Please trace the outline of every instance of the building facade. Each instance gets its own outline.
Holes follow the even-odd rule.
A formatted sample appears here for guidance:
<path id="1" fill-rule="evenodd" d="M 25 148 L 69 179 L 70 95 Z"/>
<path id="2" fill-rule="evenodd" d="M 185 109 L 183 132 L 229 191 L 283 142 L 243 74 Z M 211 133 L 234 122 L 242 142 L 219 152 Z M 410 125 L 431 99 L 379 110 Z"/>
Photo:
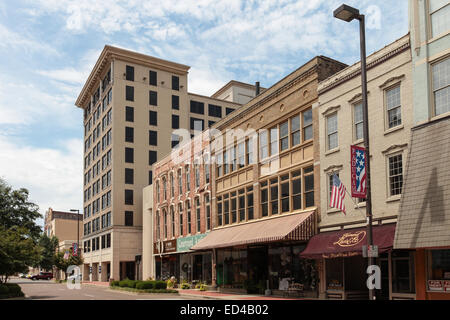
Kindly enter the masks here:
<path id="1" fill-rule="evenodd" d="M 46 212 L 44 220 L 44 233 L 49 237 L 53 236 L 57 237 L 59 241 L 70 240 L 74 240 L 75 243 L 79 237 L 81 239 L 83 228 L 83 223 L 82 221 L 83 215 L 71 212 L 56 211 L 51 208 L 49 208 Z"/>
<path id="2" fill-rule="evenodd" d="M 268 289 L 275 291 L 282 289 L 289 281 L 304 282 L 307 289 L 314 293 L 316 282 L 314 266 L 308 261 L 300 259 L 298 254 L 304 247 L 308 239 L 316 232 L 319 198 L 318 169 L 315 165 L 314 144 L 317 128 L 317 115 L 311 107 L 317 100 L 317 83 L 347 66 L 339 62 L 322 56 L 313 59 L 260 94 L 237 111 L 213 126 L 210 130 L 211 141 L 209 146 L 213 163 L 211 191 L 212 231 L 189 249 L 199 252 L 209 252 L 212 260 L 212 285 L 224 290 L 231 290 L 256 293 Z"/>
<path id="3" fill-rule="evenodd" d="M 395 236 L 394 249 L 407 249 L 415 251 L 416 268 L 415 273 L 416 298 L 421 300 L 450 299 L 450 192 L 448 174 L 450 170 L 449 160 L 450 153 L 448 138 L 450 131 L 450 3 L 444 0 L 409 0 L 409 15 L 411 39 L 414 109 L 414 124 L 406 169 L 403 196 L 400 204 L 398 224 Z"/>
<path id="4" fill-rule="evenodd" d="M 153 164 L 170 152 L 172 147 L 198 130 L 204 129 L 242 105 L 235 103 L 188 93 L 188 66 L 130 51 L 109 46 L 105 46 L 82 90 L 75 104 L 84 110 L 84 205 L 83 238 L 85 263 L 83 273 L 84 280 L 99 281 L 117 280 L 126 278 L 135 279 L 142 276 L 142 268 L 138 267 L 142 252 L 142 189 L 153 182 Z"/>
<path id="5" fill-rule="evenodd" d="M 329 299 L 368 299 L 367 278 L 367 258 L 362 258 L 362 245 L 367 245 L 365 199 L 351 198 L 351 146 L 364 147 L 363 126 L 363 111 L 361 85 L 361 67 L 359 62 L 337 73 L 319 84 L 319 101 L 313 108 L 317 109 L 319 120 L 319 140 L 316 145 L 320 151 L 320 201 L 321 215 L 319 227 L 320 233 L 312 238 L 302 256 L 316 259 L 317 263 L 320 267 L 320 296 Z M 381 267 L 382 287 L 377 293 L 377 299 L 415 298 L 414 273 L 414 254 L 410 251 L 392 251 L 394 232 L 402 190 L 403 177 L 410 143 L 410 131 L 413 124 L 412 77 L 409 33 L 401 38 L 367 57 L 368 117 L 369 121 L 372 213 L 375 220 L 373 230 L 374 244 L 379 246 L 380 255 L 375 263 Z M 338 177 L 348 191 L 345 196 L 346 215 L 339 209 L 329 207 L 334 174 Z"/>

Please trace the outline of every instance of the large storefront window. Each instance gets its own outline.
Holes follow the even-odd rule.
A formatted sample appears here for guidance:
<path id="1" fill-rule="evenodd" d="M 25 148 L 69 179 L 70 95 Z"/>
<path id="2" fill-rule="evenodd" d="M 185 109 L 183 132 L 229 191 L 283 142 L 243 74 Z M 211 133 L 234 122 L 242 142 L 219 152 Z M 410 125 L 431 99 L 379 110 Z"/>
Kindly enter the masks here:
<path id="1" fill-rule="evenodd" d="M 397 293 L 415 293 L 415 282 L 414 255 L 414 251 L 393 251 L 392 254 L 392 292 Z"/>
<path id="2" fill-rule="evenodd" d="M 217 275 L 217 285 L 227 288 L 244 288 L 245 282 L 247 279 L 247 251 L 244 249 L 227 249 L 223 250 L 218 250 L 217 255 L 217 265 L 216 269 Z"/>
<path id="3" fill-rule="evenodd" d="M 428 290 L 433 291 L 450 292 L 450 249 L 445 250 L 429 250 L 429 263 L 428 286 Z"/>
<path id="4" fill-rule="evenodd" d="M 327 290 L 363 291 L 367 290 L 366 283 L 367 276 L 365 273 L 367 266 L 367 259 L 362 258 L 362 256 L 354 256 L 352 257 L 325 259 L 326 269 L 326 280 Z"/>

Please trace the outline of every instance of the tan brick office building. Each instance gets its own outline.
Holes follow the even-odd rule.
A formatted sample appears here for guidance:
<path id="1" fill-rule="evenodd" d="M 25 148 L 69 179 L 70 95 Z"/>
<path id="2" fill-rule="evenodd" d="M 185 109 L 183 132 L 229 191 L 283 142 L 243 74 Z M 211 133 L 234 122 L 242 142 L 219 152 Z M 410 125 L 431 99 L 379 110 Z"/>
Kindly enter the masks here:
<path id="1" fill-rule="evenodd" d="M 105 281 L 111 279 L 140 278 L 143 270 L 134 262 L 139 261 L 142 252 L 142 189 L 152 183 L 152 164 L 170 152 L 173 143 L 172 134 L 175 129 L 185 129 L 193 133 L 194 125 L 199 123 L 199 129 L 204 129 L 240 106 L 240 104 L 194 94 L 188 92 L 188 66 L 130 51 L 109 46 L 105 46 L 82 90 L 75 104 L 84 110 L 85 145 L 84 150 L 84 207 L 83 240 L 85 264 L 83 271 L 84 280 Z"/>
<path id="2" fill-rule="evenodd" d="M 44 225 L 44 233 L 49 237 L 56 236 L 59 241 L 71 240 L 76 242 L 79 235 L 81 240 L 83 228 L 82 215 L 77 213 L 60 211 L 56 211 L 50 208 L 45 212 Z"/>
<path id="3" fill-rule="evenodd" d="M 359 62 L 337 73 L 319 84 L 319 102 L 314 107 L 318 114 L 319 130 L 319 140 L 316 145 L 320 151 L 320 197 L 321 217 L 319 227 L 320 233 L 311 239 L 303 255 L 310 258 L 316 258 L 320 276 L 320 296 L 331 299 L 368 299 L 368 291 L 366 284 L 367 258 L 362 257 L 362 246 L 367 244 L 366 232 L 365 201 L 350 198 L 349 193 L 345 195 L 346 214 L 329 206 L 333 174 L 337 175 L 351 194 L 350 145 L 364 147 L 360 64 Z M 411 57 L 409 33 L 401 38 L 367 57 L 368 95 L 372 208 L 374 220 L 373 234 L 374 242 L 382 253 L 376 262 L 381 267 L 382 277 L 382 290 L 377 292 L 377 299 L 411 299 L 415 298 L 414 277 L 414 257 L 411 251 L 392 251 L 394 234 L 402 191 L 403 176 L 407 158 L 413 119 Z M 357 240 L 354 244 L 344 240 L 352 237 Z M 355 209 L 355 201 L 360 208 Z"/>

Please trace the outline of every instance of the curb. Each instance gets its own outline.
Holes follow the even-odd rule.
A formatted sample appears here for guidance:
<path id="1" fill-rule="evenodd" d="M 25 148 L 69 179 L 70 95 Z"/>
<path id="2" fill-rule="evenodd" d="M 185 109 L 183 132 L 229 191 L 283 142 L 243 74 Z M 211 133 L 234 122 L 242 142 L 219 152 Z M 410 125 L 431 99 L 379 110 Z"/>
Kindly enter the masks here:
<path id="1" fill-rule="evenodd" d="M 107 290 L 110 291 L 118 292 L 133 295 L 160 295 L 175 296 L 180 296 L 180 294 L 178 293 L 161 293 L 143 292 L 136 292 L 124 290 L 118 289 L 111 289 L 109 286 Z"/>

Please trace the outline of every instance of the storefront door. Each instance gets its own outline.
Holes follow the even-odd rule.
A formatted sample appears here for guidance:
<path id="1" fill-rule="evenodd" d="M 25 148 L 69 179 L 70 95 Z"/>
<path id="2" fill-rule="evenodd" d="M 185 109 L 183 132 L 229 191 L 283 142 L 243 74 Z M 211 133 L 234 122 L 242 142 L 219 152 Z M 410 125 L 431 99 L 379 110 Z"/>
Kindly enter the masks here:
<path id="1" fill-rule="evenodd" d="M 193 278 L 192 280 L 202 281 L 203 265 L 203 256 L 201 255 L 194 255 L 193 268 Z"/>
<path id="2" fill-rule="evenodd" d="M 266 282 L 268 279 L 268 247 L 250 247 L 248 250 L 248 271 L 249 287 L 257 286 L 257 287 L 261 288 L 266 286 Z"/>

